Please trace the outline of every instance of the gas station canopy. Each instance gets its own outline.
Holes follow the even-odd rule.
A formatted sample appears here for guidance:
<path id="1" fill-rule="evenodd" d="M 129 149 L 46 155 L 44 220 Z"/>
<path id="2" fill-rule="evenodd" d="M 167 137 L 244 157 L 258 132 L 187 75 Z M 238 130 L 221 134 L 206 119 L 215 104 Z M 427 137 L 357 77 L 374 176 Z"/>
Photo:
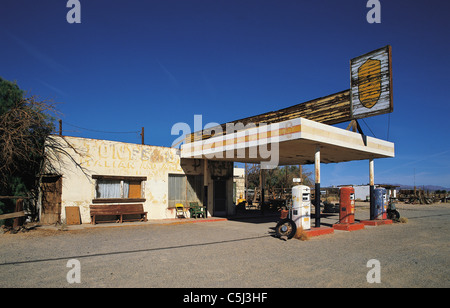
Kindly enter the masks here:
<path id="1" fill-rule="evenodd" d="M 256 163 L 265 162 L 273 166 L 282 165 L 313 164 L 316 150 L 320 147 L 320 163 L 333 163 L 357 160 L 394 157 L 394 143 L 367 136 L 354 132 L 299 117 L 291 120 L 265 125 L 248 125 L 241 129 L 234 129 L 234 133 L 229 133 L 206 139 L 183 144 L 181 148 L 181 158 L 194 158 L 247 163 Z"/>

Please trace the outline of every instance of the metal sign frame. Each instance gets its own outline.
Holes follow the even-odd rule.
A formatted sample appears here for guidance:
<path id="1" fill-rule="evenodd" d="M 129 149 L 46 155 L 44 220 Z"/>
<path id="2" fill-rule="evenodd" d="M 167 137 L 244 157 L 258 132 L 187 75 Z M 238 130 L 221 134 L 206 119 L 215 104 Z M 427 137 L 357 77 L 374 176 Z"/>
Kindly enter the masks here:
<path id="1" fill-rule="evenodd" d="M 351 113 L 353 119 L 358 119 L 393 112 L 392 74 L 392 63 L 391 46 L 388 45 L 384 47 L 355 58 L 350 61 L 351 89 Z"/>

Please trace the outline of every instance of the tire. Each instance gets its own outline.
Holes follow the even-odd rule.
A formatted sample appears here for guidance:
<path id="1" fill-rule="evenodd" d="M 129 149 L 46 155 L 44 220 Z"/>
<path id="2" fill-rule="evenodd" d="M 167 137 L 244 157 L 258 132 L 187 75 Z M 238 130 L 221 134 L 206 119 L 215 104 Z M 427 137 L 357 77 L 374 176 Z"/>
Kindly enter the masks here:
<path id="1" fill-rule="evenodd" d="M 279 238 L 283 237 L 281 236 L 285 236 L 289 239 L 291 239 L 296 234 L 297 228 L 295 222 L 288 218 L 279 221 L 275 229 L 276 236 Z"/>
<path id="2" fill-rule="evenodd" d="M 389 211 L 388 212 L 388 218 L 392 220 L 398 221 L 400 217 L 400 215 L 398 211 L 396 210 L 391 210 Z"/>
<path id="3" fill-rule="evenodd" d="M 397 220 L 398 221 L 400 217 L 400 215 L 398 211 L 396 210 L 393 211 L 393 212 L 395 220 Z"/>

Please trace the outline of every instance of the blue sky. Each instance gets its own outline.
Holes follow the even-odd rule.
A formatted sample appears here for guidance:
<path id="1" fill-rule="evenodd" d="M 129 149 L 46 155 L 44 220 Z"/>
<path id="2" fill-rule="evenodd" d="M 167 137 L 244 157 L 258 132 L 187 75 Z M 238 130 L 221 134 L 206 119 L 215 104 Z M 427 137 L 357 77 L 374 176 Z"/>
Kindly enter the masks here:
<path id="1" fill-rule="evenodd" d="M 140 127 L 145 127 L 146 144 L 168 146 L 179 136 L 171 136 L 171 127 L 178 122 L 185 122 L 193 127 L 195 114 L 203 115 L 203 123 L 214 122 L 222 123 L 286 107 L 350 88 L 349 63 L 350 59 L 388 44 L 392 46 L 394 109 L 393 114 L 370 117 L 359 123 L 367 135 L 395 142 L 396 158 L 375 160 L 375 182 L 414 185 L 425 185 L 450 186 L 450 106 L 449 102 L 450 68 L 450 2 L 439 0 L 415 1 L 381 0 L 381 24 L 368 24 L 366 0 L 277 0 L 147 0 L 81 0 L 81 24 L 69 24 L 66 20 L 67 0 L 2 0 L 0 6 L 0 77 L 17 82 L 21 88 L 41 97 L 59 102 L 66 135 L 140 143 Z M 322 186 L 346 184 L 364 184 L 368 182 L 369 161 L 322 165 Z M 126 134 L 103 133 L 99 132 L 131 132 Z"/>

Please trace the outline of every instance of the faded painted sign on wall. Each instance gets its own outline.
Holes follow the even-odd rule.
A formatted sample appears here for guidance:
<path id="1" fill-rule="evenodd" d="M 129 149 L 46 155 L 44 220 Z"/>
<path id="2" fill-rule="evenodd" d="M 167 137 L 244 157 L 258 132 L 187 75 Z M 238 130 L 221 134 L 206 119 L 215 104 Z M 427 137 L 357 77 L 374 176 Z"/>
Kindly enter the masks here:
<path id="1" fill-rule="evenodd" d="M 78 140 L 71 140 L 71 142 L 77 142 L 76 146 L 81 155 L 80 158 L 80 165 L 96 173 L 101 172 L 131 174 L 151 173 L 154 177 L 154 173 L 159 173 L 163 170 L 181 171 L 179 165 L 179 157 L 176 156 L 174 150 L 166 148 L 153 146 L 145 146 L 134 144 L 121 143 L 102 140 L 84 139 Z"/>

